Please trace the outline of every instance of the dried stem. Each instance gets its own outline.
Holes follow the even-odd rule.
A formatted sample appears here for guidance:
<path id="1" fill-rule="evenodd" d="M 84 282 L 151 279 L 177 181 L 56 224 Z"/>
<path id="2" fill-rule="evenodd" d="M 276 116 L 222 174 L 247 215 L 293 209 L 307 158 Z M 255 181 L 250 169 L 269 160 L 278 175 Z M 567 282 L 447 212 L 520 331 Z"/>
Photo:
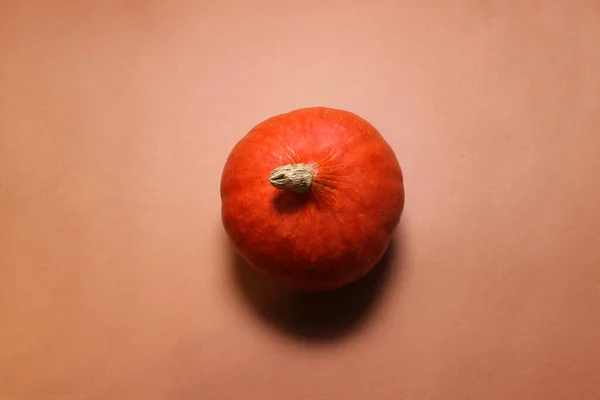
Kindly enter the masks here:
<path id="1" fill-rule="evenodd" d="M 307 164 L 289 164 L 284 166 L 278 167 L 273 170 L 270 175 L 270 183 L 276 188 L 289 190 L 300 193 L 306 193 L 310 191 L 312 185 L 314 172 L 311 166 Z"/>

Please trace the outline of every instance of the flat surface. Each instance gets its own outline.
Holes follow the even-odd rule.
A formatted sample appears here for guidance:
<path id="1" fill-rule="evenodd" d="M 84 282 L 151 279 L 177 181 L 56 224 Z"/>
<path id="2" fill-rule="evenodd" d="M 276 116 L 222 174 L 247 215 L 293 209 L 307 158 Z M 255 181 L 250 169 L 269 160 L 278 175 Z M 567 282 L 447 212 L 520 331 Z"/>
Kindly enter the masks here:
<path id="1" fill-rule="evenodd" d="M 339 1 L 335 2 L 75 1 L 34 2 L 0 1 L 0 400 L 90 399 L 274 399 L 283 400 L 368 399 L 559 399 L 598 400 L 600 396 L 600 95 L 600 4 L 595 1 Z M 255 123 L 274 114 L 313 104 L 349 109 L 370 120 L 393 145 L 405 173 L 407 199 L 405 213 L 391 252 L 378 269 L 359 283 L 333 295 L 309 296 L 291 293 L 252 274 L 232 256 L 220 222 L 219 174 L 230 149 Z"/>

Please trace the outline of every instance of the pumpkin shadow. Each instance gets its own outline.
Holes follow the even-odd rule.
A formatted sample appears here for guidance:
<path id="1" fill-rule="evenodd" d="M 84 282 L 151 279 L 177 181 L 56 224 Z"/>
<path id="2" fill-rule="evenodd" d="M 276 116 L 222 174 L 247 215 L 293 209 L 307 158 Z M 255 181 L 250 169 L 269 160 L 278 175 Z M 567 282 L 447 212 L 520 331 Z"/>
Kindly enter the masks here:
<path id="1" fill-rule="evenodd" d="M 273 201 L 274 208 L 278 213 L 285 214 L 291 214 L 296 213 L 308 205 L 308 203 L 312 200 L 312 196 L 310 193 L 304 194 L 296 193 L 291 191 L 285 190 L 280 191 L 274 196 Z"/>
<path id="2" fill-rule="evenodd" d="M 339 339 L 357 331 L 366 321 L 384 294 L 393 271 L 400 264 L 401 244 L 396 234 L 382 258 L 366 276 L 337 290 L 326 292 L 307 292 L 287 287 L 272 280 L 253 270 L 235 251 L 231 249 L 233 280 L 244 301 L 262 321 L 282 332 L 298 339 L 317 341 L 325 341 Z"/>

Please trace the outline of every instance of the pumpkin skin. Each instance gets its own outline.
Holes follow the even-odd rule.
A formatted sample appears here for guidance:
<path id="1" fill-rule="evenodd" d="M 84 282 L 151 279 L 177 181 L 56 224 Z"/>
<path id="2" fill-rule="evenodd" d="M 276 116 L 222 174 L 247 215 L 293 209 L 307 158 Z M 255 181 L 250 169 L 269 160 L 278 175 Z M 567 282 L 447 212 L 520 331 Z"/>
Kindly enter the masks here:
<path id="1" fill-rule="evenodd" d="M 236 250 L 248 265 L 276 281 L 305 291 L 327 291 L 337 289 L 366 275 L 384 255 L 403 212 L 405 197 L 402 170 L 392 149 L 379 132 L 368 121 L 348 111 L 324 107 L 310 107 L 292 111 L 268 118 L 250 130 L 233 148 L 224 166 L 221 182 L 222 220 L 226 232 Z"/>

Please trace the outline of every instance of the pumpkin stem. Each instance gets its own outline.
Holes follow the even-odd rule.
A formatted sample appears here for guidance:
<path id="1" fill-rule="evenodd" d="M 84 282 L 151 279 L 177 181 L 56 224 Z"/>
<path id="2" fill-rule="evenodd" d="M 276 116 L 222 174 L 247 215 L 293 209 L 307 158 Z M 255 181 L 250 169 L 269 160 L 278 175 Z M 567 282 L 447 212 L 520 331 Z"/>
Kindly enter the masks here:
<path id="1" fill-rule="evenodd" d="M 310 165 L 298 163 L 300 164 L 290 164 L 278 167 L 273 170 L 270 175 L 270 183 L 276 188 L 281 189 L 285 189 L 300 193 L 306 193 L 310 191 L 313 180 L 314 171 Z"/>

